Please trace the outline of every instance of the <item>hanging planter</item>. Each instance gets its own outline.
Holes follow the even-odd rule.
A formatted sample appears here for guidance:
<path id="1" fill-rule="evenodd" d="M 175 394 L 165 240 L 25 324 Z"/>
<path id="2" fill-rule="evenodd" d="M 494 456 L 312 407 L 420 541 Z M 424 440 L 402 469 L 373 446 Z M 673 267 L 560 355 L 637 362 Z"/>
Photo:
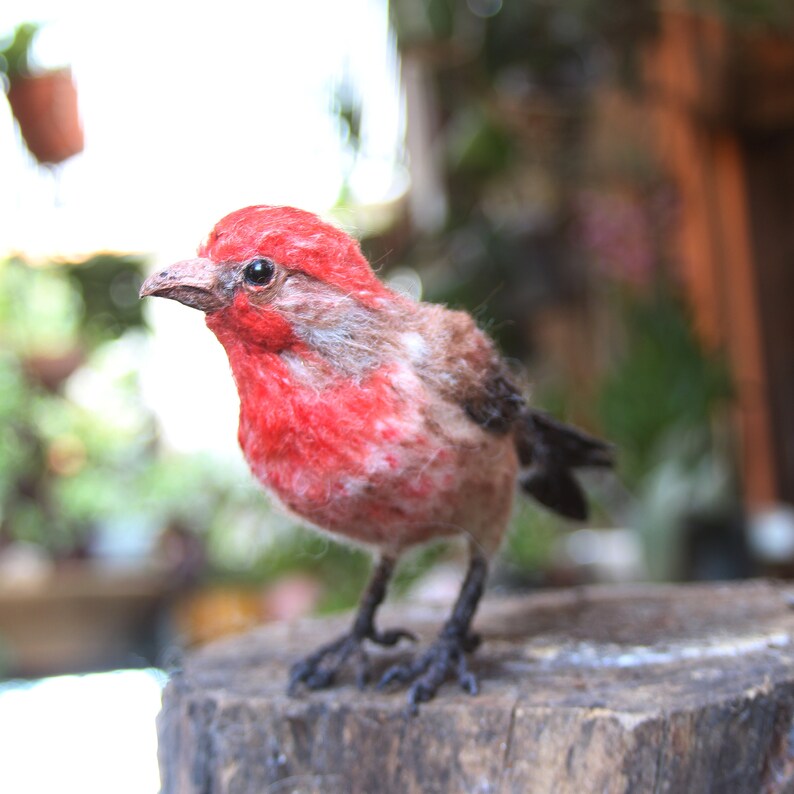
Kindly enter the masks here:
<path id="1" fill-rule="evenodd" d="M 35 26 L 27 24 L 17 28 L 12 41 L 2 54 L 5 60 L 8 85 L 7 94 L 11 109 L 27 147 L 41 164 L 58 164 L 83 150 L 84 140 L 78 109 L 77 92 L 69 68 L 50 70 L 39 73 L 31 72 L 28 62 L 29 49 L 37 30 Z"/>
<path id="2" fill-rule="evenodd" d="M 83 132 L 78 114 L 77 94 L 70 70 L 64 69 L 36 75 L 16 76 L 9 80 L 8 100 L 27 147 L 41 164 L 57 164 L 82 151 L 84 144 Z"/>

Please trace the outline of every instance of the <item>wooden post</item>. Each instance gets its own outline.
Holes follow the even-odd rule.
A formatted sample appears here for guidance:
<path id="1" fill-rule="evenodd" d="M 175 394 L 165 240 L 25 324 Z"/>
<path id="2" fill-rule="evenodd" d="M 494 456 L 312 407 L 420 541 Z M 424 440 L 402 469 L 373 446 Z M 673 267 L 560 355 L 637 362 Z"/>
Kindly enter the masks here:
<path id="1" fill-rule="evenodd" d="M 794 222 L 794 36 L 786 31 L 733 29 L 719 15 L 685 10 L 673 0 L 661 4 L 659 36 L 645 48 L 645 76 L 655 113 L 662 153 L 681 195 L 680 256 L 683 277 L 702 338 L 711 346 L 725 350 L 730 361 L 736 390 L 738 436 L 745 497 L 750 508 L 763 508 L 776 501 L 794 502 L 794 312 L 790 311 L 794 282 Z"/>
<path id="2" fill-rule="evenodd" d="M 289 699 L 284 690 L 289 663 L 342 629 L 350 618 L 269 626 L 194 653 L 167 686 L 159 726 L 163 794 L 262 794 L 266 792 L 422 792 L 575 792 L 723 792 L 757 794 L 794 791 L 794 749 L 791 741 L 794 712 L 794 591 L 767 582 L 736 584 L 582 589 L 485 602 L 477 622 L 486 639 L 471 663 L 481 680 L 481 695 L 471 698 L 450 684 L 414 718 L 406 714 L 404 693 L 359 692 L 349 681 L 334 689 Z M 405 607 L 384 611 L 382 625 L 405 625 L 430 638 L 442 616 L 435 609 Z M 372 653 L 377 671 L 410 651 L 377 649 Z"/>

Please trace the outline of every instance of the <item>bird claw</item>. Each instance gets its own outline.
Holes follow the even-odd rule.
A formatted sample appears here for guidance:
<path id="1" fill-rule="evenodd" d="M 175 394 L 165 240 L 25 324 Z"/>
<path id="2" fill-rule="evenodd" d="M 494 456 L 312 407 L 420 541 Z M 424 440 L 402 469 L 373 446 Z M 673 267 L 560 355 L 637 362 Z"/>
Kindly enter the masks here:
<path id="1" fill-rule="evenodd" d="M 419 703 L 430 701 L 445 681 L 454 673 L 461 688 L 470 695 L 476 695 L 480 688 L 476 677 L 468 668 L 466 654 L 472 651 L 479 645 L 480 639 L 478 635 L 468 634 L 461 636 L 439 637 L 426 651 L 409 662 L 392 666 L 383 674 L 376 688 L 381 690 L 394 682 L 404 683 L 413 682 L 408 691 L 408 707 L 411 714 L 417 714 Z"/>
<path id="2" fill-rule="evenodd" d="M 377 644 L 384 646 L 394 646 L 402 639 L 406 639 L 412 642 L 418 642 L 418 637 L 412 632 L 401 629 L 395 629 L 382 632 L 376 632 L 368 638 Z"/>
<path id="3" fill-rule="evenodd" d="M 362 690 L 369 682 L 371 675 L 370 659 L 363 645 L 365 640 L 384 646 L 394 646 L 402 639 L 416 640 L 416 636 L 410 632 L 400 629 L 378 632 L 374 630 L 362 635 L 351 631 L 324 645 L 303 659 L 293 665 L 290 671 L 287 690 L 289 695 L 294 696 L 302 685 L 311 690 L 329 688 L 335 681 L 338 673 L 351 659 L 354 664 L 356 686 Z"/>

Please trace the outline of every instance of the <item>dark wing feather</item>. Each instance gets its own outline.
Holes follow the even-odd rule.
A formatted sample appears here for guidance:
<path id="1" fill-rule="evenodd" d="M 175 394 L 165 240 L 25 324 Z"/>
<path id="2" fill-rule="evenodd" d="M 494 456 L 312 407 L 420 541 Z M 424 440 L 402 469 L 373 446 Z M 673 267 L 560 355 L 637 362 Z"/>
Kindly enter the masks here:
<path id="1" fill-rule="evenodd" d="M 561 422 L 542 412 L 530 409 L 525 414 L 517 431 L 516 442 L 520 460 L 523 465 L 533 464 L 540 458 L 551 456 L 557 458 L 569 468 L 590 467 L 610 467 L 614 465 L 614 450 L 611 444 L 596 438 L 573 426 Z"/>
<path id="2" fill-rule="evenodd" d="M 581 487 L 573 475 L 573 470 L 586 467 L 612 467 L 614 463 L 614 451 L 611 445 L 576 428 L 558 421 L 539 411 L 527 410 L 515 427 L 516 444 L 521 464 L 527 468 L 521 479 L 522 488 L 544 505 L 567 517 L 579 520 L 586 520 L 588 513 L 587 502 Z"/>
<path id="3" fill-rule="evenodd" d="M 463 404 L 465 411 L 474 422 L 491 432 L 502 435 L 508 432 L 526 409 L 526 403 L 518 388 L 511 380 L 505 369 L 498 367 L 484 380 L 480 389 L 469 395 Z"/>
<path id="4" fill-rule="evenodd" d="M 521 477 L 521 485 L 523 490 L 542 504 L 560 514 L 568 518 L 576 520 L 585 520 L 589 513 L 587 501 L 582 488 L 568 469 L 562 468 L 534 468 Z"/>
<path id="5" fill-rule="evenodd" d="M 481 383 L 477 391 L 469 394 L 463 405 L 469 417 L 488 431 L 501 435 L 513 430 L 520 462 L 525 469 L 520 481 L 523 490 L 544 505 L 566 517 L 578 520 L 586 520 L 588 513 L 587 500 L 581 487 L 574 475 L 574 470 L 587 467 L 612 467 L 614 462 L 613 448 L 607 443 L 541 412 L 530 409 L 503 364 L 499 362 Z"/>

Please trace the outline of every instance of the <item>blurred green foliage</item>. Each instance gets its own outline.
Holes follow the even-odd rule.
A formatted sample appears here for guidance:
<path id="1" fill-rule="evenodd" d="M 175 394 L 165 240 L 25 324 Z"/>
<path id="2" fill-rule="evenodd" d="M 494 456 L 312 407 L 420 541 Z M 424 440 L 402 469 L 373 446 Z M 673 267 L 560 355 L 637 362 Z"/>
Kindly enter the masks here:
<path id="1" fill-rule="evenodd" d="M 543 573 L 555 565 L 554 556 L 560 534 L 567 526 L 565 520 L 536 503 L 526 500 L 521 503 L 517 512 L 501 553 L 501 557 L 508 566 L 525 575 L 529 571 L 537 578 L 542 578 Z"/>
<path id="2" fill-rule="evenodd" d="M 144 323 L 142 303 L 137 296 L 141 278 L 141 260 L 136 257 L 105 253 L 99 253 L 79 263 L 64 263 L 65 273 L 74 288 L 74 293 L 81 297 L 80 330 L 82 338 L 87 339 L 92 347 L 111 339 L 120 338 L 126 331 L 142 327 Z"/>
<path id="3" fill-rule="evenodd" d="M 81 262 L 33 267 L 16 258 L 0 262 L 0 277 L 2 284 L 0 295 L 0 330 L 3 334 L 4 346 L 22 357 L 43 353 L 52 356 L 77 348 L 89 353 L 103 343 L 117 338 L 130 329 L 143 328 L 143 315 L 137 291 L 142 272 L 142 260 L 138 257 L 109 254 L 99 254 Z"/>
<path id="4" fill-rule="evenodd" d="M 504 3 L 497 0 L 397 0 L 391 8 L 403 57 L 417 63 L 431 99 L 424 124 L 431 129 L 446 201 L 446 215 L 439 228 L 412 233 L 394 260 L 420 271 L 427 298 L 470 309 L 509 355 L 525 362 L 535 353 L 531 315 L 537 308 L 574 303 L 583 295 L 582 269 L 570 243 L 571 191 L 582 173 L 581 142 L 590 91 L 604 75 L 604 26 L 616 18 L 641 25 L 643 3 L 632 5 L 632 11 L 619 11 L 617 3 L 607 3 L 615 14 L 602 13 L 594 2 L 562 4 L 550 2 Z M 422 113 L 422 108 L 409 108 L 409 112 Z"/>
<path id="5" fill-rule="evenodd" d="M 102 389 L 104 380 L 98 376 L 102 347 L 125 331 L 142 327 L 141 311 L 128 309 L 131 296 L 135 298 L 142 262 L 134 258 L 103 255 L 101 265 L 108 273 L 97 279 L 98 261 L 88 261 L 86 274 L 78 274 L 81 264 L 32 267 L 17 259 L 0 262 L 0 334 L 3 340 L 0 363 L 0 539 L 34 542 L 56 556 L 79 553 L 94 522 L 124 505 L 134 461 L 147 456 L 154 430 L 151 419 L 138 405 L 135 394 L 134 371 L 115 372 L 113 398 L 105 404 L 111 411 L 96 411 L 90 396 L 92 377 Z M 82 367 L 84 377 L 83 400 L 66 397 L 63 386 Z M 81 288 L 89 282 L 93 289 Z"/>
<path id="6" fill-rule="evenodd" d="M 765 26 L 773 28 L 789 27 L 794 25 L 794 5 L 788 0 L 715 0 L 690 0 L 690 6 L 693 10 L 705 13 L 718 13 L 730 24 L 746 27 Z"/>
<path id="7" fill-rule="evenodd" d="M 619 476 L 634 496 L 624 516 L 642 540 L 648 574 L 655 580 L 678 580 L 697 570 L 719 570 L 727 577 L 747 575 L 749 571 L 742 534 L 730 531 L 741 523 L 740 491 L 729 419 L 733 390 L 727 363 L 720 352 L 706 350 L 694 331 L 692 320 L 678 289 L 661 276 L 643 290 L 616 289 L 614 306 L 623 326 L 624 346 L 605 374 L 599 388 L 598 411 L 606 434 L 618 447 Z M 716 526 L 723 540 L 710 550 L 710 560 L 688 558 L 688 554 L 697 544 L 695 533 L 708 526 Z"/>
<path id="8" fill-rule="evenodd" d="M 620 449 L 621 472 L 631 486 L 636 487 L 669 453 L 669 439 L 674 436 L 700 442 L 677 446 L 687 458 L 703 455 L 710 444 L 710 429 L 714 419 L 729 403 L 733 395 L 727 364 L 720 353 L 707 354 L 693 329 L 692 320 L 681 296 L 669 283 L 662 279 L 654 287 L 639 294 L 626 292 L 617 301 L 624 325 L 624 349 L 605 376 L 601 385 L 598 408 L 605 433 Z"/>
<path id="9" fill-rule="evenodd" d="M 4 74 L 8 78 L 12 78 L 17 75 L 26 75 L 30 73 L 30 53 L 33 42 L 39 30 L 39 26 L 28 22 L 18 25 L 10 37 L 0 40 L 0 74 Z"/>

